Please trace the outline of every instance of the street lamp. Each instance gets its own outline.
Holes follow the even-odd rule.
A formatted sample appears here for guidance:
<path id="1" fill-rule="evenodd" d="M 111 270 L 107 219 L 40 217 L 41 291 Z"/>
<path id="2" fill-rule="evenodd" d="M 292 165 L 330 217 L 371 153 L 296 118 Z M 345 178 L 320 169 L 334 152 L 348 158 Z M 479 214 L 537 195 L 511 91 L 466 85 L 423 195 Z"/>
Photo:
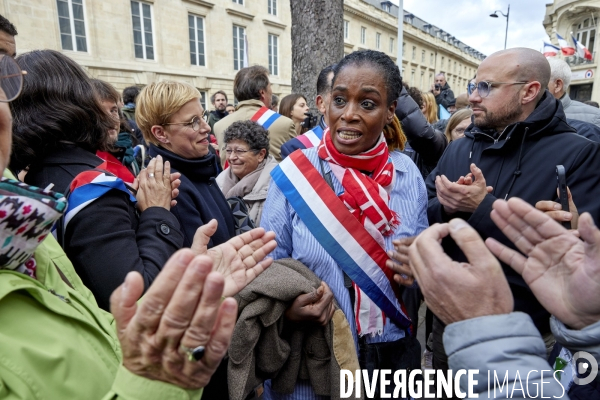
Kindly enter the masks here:
<path id="1" fill-rule="evenodd" d="M 509 18 L 510 9 L 510 5 L 509 3 L 507 13 L 505 14 L 500 10 L 493 11 L 495 12 L 489 15 L 493 18 L 498 18 L 497 12 L 498 13 L 499 13 L 507 19 L 506 24 L 505 42 L 504 49 L 506 49 L 507 39 L 508 28 Z"/>

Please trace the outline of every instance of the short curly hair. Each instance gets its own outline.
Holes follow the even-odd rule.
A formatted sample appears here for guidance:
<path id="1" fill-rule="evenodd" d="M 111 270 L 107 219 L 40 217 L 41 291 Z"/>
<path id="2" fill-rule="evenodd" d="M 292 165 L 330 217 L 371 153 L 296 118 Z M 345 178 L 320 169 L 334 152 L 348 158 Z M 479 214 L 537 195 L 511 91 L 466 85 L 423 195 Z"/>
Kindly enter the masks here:
<path id="1" fill-rule="evenodd" d="M 265 148 L 266 152 L 265 157 L 269 155 L 269 132 L 256 122 L 248 120 L 233 122 L 224 132 L 224 144 L 227 145 L 230 141 L 239 140 L 246 142 L 251 150 L 257 152 Z"/>

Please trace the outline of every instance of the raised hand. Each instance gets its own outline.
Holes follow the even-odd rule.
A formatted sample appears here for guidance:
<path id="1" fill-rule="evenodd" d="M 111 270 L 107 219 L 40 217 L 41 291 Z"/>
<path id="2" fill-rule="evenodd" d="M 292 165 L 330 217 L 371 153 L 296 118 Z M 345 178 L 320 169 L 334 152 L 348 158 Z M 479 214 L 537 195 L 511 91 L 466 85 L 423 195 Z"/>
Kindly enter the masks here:
<path id="1" fill-rule="evenodd" d="M 446 324 L 483 316 L 505 314 L 513 311 L 514 302 L 510 288 L 498 260 L 491 254 L 476 231 L 461 219 L 453 219 L 447 224 L 435 224 L 421 233 L 409 248 L 409 257 L 410 265 L 421 289 L 428 307 Z M 452 260 L 443 250 L 440 241 L 449 234 L 468 258 L 469 263 L 460 263 Z"/>
<path id="2" fill-rule="evenodd" d="M 523 254 L 508 248 L 491 238 L 486 241 L 488 248 L 501 260 L 520 273 L 536 297 L 547 310 L 566 325 L 578 329 L 585 327 L 600 320 L 600 235 L 600 230 L 596 227 L 590 214 L 584 212 L 579 219 L 579 232 L 583 242 L 546 214 L 534 208 L 522 200 L 513 197 L 506 202 L 498 200 L 494 203 L 491 218 L 502 231 L 516 246 Z"/>
<path id="3" fill-rule="evenodd" d="M 207 247 L 211 237 L 216 231 L 218 222 L 214 219 L 197 229 L 191 248 L 196 254 L 205 254 L 212 259 L 215 271 L 220 272 L 225 278 L 224 296 L 234 296 L 268 267 L 272 264 L 272 259 L 264 259 L 267 255 L 277 247 L 274 232 L 267 232 L 262 228 L 257 228 L 237 236 L 222 244 L 209 249 Z"/>
<path id="4" fill-rule="evenodd" d="M 114 291 L 111 297 L 111 310 L 115 319 L 118 337 L 121 344 L 124 367 L 136 375 L 173 384 L 186 389 L 198 389 L 206 386 L 228 348 L 237 316 L 237 302 L 230 298 L 221 301 L 224 284 L 223 276 L 216 272 L 211 272 L 212 264 L 210 257 L 196 256 L 190 249 L 182 249 L 172 256 L 138 305 L 137 301 L 142 294 L 144 286 L 140 273 L 132 272 L 127 275 L 125 282 Z M 185 348 L 193 348 L 205 346 L 204 354 L 199 361 L 189 361 Z"/>

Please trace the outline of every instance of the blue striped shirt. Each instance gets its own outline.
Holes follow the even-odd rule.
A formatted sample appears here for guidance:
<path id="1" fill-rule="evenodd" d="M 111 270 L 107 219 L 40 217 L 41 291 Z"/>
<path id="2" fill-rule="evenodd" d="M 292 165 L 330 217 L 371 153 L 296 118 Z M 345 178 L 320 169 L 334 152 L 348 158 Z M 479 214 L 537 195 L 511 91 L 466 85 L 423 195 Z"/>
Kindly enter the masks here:
<path id="1" fill-rule="evenodd" d="M 261 226 L 276 233 L 277 248 L 270 254 L 274 259 L 293 258 L 300 261 L 313 271 L 317 276 L 328 284 L 349 323 L 357 346 L 357 332 L 352 304 L 347 289 L 344 285 L 344 278 L 342 270 L 314 237 L 298 216 L 276 184 L 271 181 L 261 220 Z M 427 195 L 424 182 L 418 169 L 408 157 L 398 152 L 390 153 L 396 172 L 396 182 L 390 194 L 390 207 L 400 215 L 401 223 L 393 235 L 384 238 L 387 250 L 393 249 L 392 240 L 416 235 L 427 228 Z M 296 386 L 296 391 L 291 395 L 279 395 L 271 391 L 269 383 L 265 384 L 265 399 L 308 400 L 323 398 L 315 395 L 308 382 L 299 381 Z M 367 336 L 367 343 L 397 341 L 405 336 L 404 330 L 387 320 L 381 335 Z M 321 171 L 316 148 L 302 150 L 314 166 Z M 335 192 L 339 194 L 343 192 L 343 187 L 333 174 L 330 174 Z M 325 173 L 330 171 L 329 163 L 323 163 Z"/>

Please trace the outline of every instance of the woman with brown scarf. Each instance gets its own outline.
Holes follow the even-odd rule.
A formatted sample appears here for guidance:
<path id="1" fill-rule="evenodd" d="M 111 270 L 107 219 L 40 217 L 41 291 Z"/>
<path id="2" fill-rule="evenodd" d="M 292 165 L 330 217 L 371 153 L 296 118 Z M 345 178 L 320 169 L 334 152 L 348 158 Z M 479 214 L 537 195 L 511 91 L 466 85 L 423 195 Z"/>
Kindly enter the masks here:
<path id="1" fill-rule="evenodd" d="M 253 121 L 246 120 L 233 123 L 224 133 L 225 150 L 229 167 L 220 174 L 216 180 L 226 198 L 239 197 L 243 199 L 248 208 L 248 214 L 255 224 L 259 226 L 263 208 L 271 178 L 270 173 L 277 166 L 277 162 L 273 156 L 268 154 L 269 150 L 269 142 L 268 131 Z"/>

